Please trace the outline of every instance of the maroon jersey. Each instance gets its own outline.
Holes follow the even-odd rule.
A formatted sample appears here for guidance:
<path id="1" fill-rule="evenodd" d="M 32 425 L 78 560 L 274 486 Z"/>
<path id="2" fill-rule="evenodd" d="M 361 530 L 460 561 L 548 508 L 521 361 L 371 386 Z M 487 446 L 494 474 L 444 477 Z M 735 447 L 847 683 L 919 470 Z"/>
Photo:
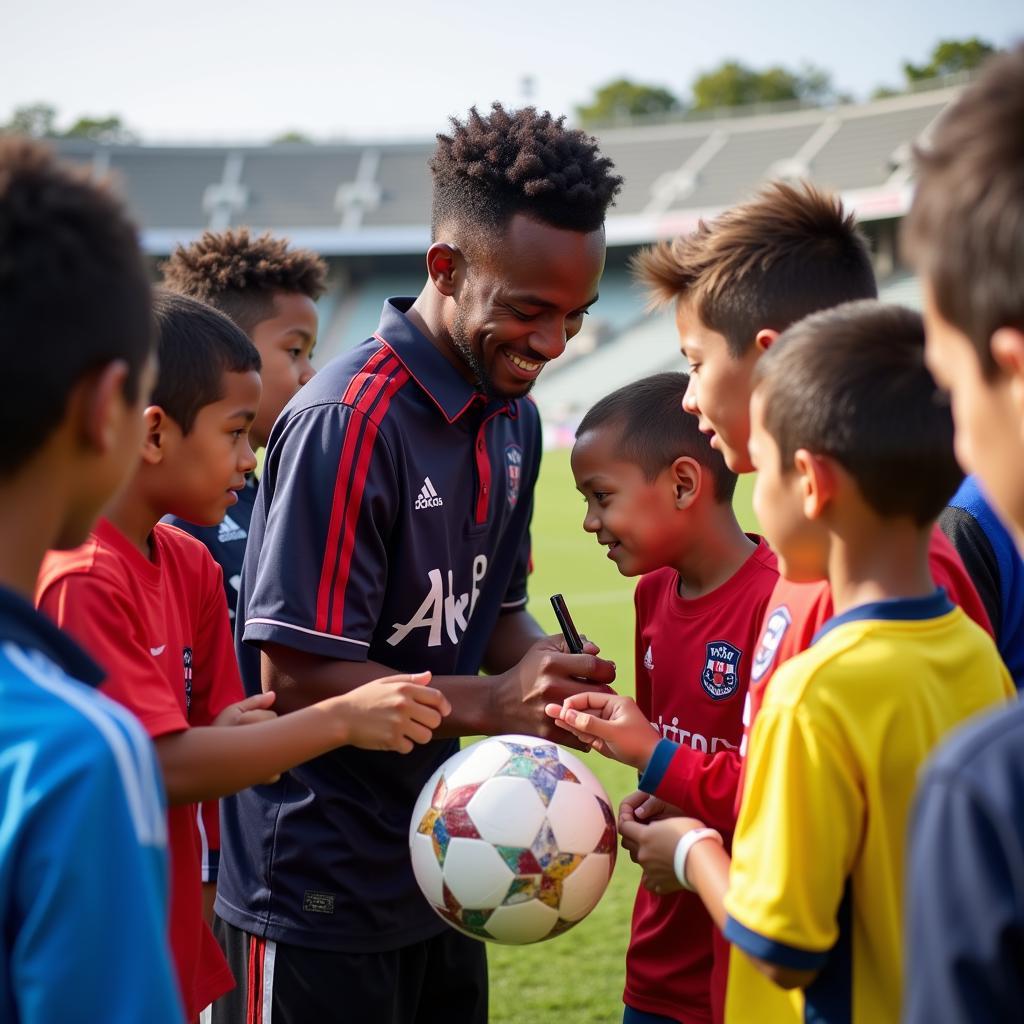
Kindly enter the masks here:
<path id="1" fill-rule="evenodd" d="M 778 576 L 775 557 L 762 539 L 757 548 L 732 578 L 710 593 L 692 600 L 678 596 L 678 572 L 667 567 L 644 576 L 636 587 L 636 700 L 662 737 L 640 786 L 652 794 L 677 771 L 687 774 L 682 785 L 671 787 L 682 810 L 733 829 L 736 770 L 728 771 L 718 794 L 713 781 L 715 763 L 722 758 L 735 762 L 743 732 L 742 711 L 761 622 Z M 624 1001 L 633 1008 L 691 1024 L 703 1024 L 712 1020 L 711 983 L 713 956 L 711 920 L 695 893 L 683 892 L 659 897 L 640 887 L 634 905 Z M 690 783 L 692 761 L 703 765 L 699 789 Z M 680 802 L 688 790 L 700 798 L 694 805 Z"/>

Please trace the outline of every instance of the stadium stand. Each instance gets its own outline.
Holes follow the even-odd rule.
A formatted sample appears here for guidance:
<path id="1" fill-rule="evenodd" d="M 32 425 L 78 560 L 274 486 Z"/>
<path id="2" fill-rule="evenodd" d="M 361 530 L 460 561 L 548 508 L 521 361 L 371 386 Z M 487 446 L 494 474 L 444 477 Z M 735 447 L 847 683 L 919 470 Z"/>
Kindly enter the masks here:
<path id="1" fill-rule="evenodd" d="M 767 113 L 732 112 L 727 116 L 599 130 L 602 147 L 625 177 L 625 187 L 607 222 L 609 259 L 599 301 L 565 357 L 546 371 L 534 392 L 553 438 L 562 437 L 594 399 L 624 381 L 680 363 L 670 317 L 645 315 L 643 296 L 631 285 L 625 264 L 637 245 L 690 230 L 698 221 L 749 195 L 764 179 L 806 178 L 841 192 L 846 203 L 857 212 L 873 242 L 884 297 L 911 305 L 920 303 L 914 281 L 898 263 L 896 223 L 910 205 L 910 150 L 960 90 L 943 87 L 863 104 Z M 157 259 L 204 229 L 240 225 L 280 233 L 325 255 L 331 267 L 329 289 L 321 301 L 321 333 L 316 362 L 322 363 L 374 330 L 384 297 L 418 291 L 423 279 L 422 257 L 429 240 L 430 140 L 231 146 L 104 145 L 82 139 L 57 142 L 63 156 L 91 167 L 96 175 L 114 171 L 142 228 L 144 248 Z"/>

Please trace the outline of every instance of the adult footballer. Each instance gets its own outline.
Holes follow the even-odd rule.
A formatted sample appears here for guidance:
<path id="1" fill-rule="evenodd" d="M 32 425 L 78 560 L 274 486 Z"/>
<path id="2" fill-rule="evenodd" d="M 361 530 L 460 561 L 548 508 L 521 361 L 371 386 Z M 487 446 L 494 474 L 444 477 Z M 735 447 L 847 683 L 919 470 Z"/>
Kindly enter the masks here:
<path id="1" fill-rule="evenodd" d="M 214 1021 L 419 1021 L 442 1018 L 472 1024 L 488 1018 L 485 947 L 445 926 L 419 895 L 408 861 L 407 828 L 418 790 L 464 735 L 517 732 L 565 739 L 544 713 L 545 704 L 614 681 L 614 667 L 589 646 L 584 654 L 568 654 L 560 637 L 547 637 L 526 609 L 532 503 L 542 447 L 538 413 L 526 396 L 547 362 L 560 356 L 596 300 L 605 257 L 604 214 L 622 184 L 593 139 L 530 107 L 512 113 L 496 104 L 487 115 L 474 110 L 439 140 L 433 160 L 432 242 L 426 255 L 427 281 L 418 297 L 388 299 L 376 334 L 328 365 L 289 402 L 271 435 L 239 593 L 236 639 L 247 691 L 274 688 L 282 714 L 396 671 L 429 669 L 453 708 L 438 739 L 408 754 L 339 750 L 224 802 L 217 927 L 241 986 L 214 1009 Z"/>

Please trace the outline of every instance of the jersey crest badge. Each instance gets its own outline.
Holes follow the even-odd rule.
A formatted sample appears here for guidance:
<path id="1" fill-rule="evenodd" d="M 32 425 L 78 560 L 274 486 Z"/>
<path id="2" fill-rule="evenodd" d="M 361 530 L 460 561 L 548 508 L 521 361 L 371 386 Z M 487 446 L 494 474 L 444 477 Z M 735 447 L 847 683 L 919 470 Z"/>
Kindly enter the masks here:
<path id="1" fill-rule="evenodd" d="M 510 508 L 514 508 L 517 503 L 519 494 L 523 459 L 523 451 L 519 445 L 511 444 L 505 448 L 505 457 L 507 484 L 507 500 Z"/>
<path id="2" fill-rule="evenodd" d="M 191 705 L 193 674 L 193 651 L 191 647 L 183 647 L 183 661 L 184 687 L 186 707 L 186 718 L 190 711 Z"/>
<path id="3" fill-rule="evenodd" d="M 643 665 L 646 670 L 650 671 L 654 669 L 652 646 L 649 643 L 643 660 Z"/>
<path id="4" fill-rule="evenodd" d="M 701 675 L 701 684 L 709 696 L 716 701 L 730 697 L 737 691 L 739 679 L 738 671 L 742 653 L 738 648 L 725 641 L 706 643 L 706 663 Z"/>
<path id="5" fill-rule="evenodd" d="M 792 623 L 792 616 L 789 610 L 784 604 L 771 612 L 755 653 L 751 671 L 751 680 L 758 683 L 774 662 L 779 646 L 785 634 Z"/>

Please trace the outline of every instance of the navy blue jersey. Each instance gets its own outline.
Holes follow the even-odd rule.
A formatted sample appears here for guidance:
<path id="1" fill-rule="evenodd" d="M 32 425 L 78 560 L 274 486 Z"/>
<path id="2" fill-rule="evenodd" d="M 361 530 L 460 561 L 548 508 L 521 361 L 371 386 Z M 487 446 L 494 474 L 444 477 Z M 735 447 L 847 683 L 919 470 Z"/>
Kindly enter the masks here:
<path id="1" fill-rule="evenodd" d="M 326 657 L 352 661 L 375 660 L 401 671 L 430 670 L 438 675 L 477 673 L 499 615 L 525 607 L 532 495 L 542 453 L 539 417 L 530 400 L 486 400 L 403 315 L 412 299 L 388 301 L 377 335 L 322 369 L 289 403 L 272 431 L 252 523 L 239 598 L 236 640 L 247 691 L 260 691 L 259 643 L 272 642 Z M 418 893 L 409 863 L 407 832 L 413 803 L 426 779 L 459 745 L 451 739 L 419 746 L 408 755 L 343 748 L 285 774 L 276 785 L 253 788 L 223 802 L 221 869 L 216 911 L 232 925 L 276 941 L 348 952 L 371 952 L 399 948 L 440 932 L 445 926 Z"/>
<path id="2" fill-rule="evenodd" d="M 904 1019 L 907 1024 L 975 1024 L 1020 1020 L 1024 1003 L 1024 704 L 1018 704 L 964 728 L 937 752 L 921 782 L 912 826 L 908 876 L 907 964 Z"/>
<path id="3" fill-rule="evenodd" d="M 968 475 L 940 517 L 940 526 L 959 553 L 984 603 L 993 627 L 998 649 L 1018 688 L 1024 690 L 1024 564 L 1012 536 L 993 510 L 975 477 Z"/>
<path id="4" fill-rule="evenodd" d="M 0 1020 L 14 1024 L 109 1021 L 115 1024 L 180 1024 L 184 1016 L 168 950 L 166 821 L 161 781 L 153 750 L 138 722 L 124 709 L 91 689 L 102 680 L 102 671 L 64 633 L 17 595 L 0 587 Z"/>
<path id="5" fill-rule="evenodd" d="M 167 516 L 161 521 L 175 526 L 201 541 L 221 567 L 230 618 L 234 620 L 248 533 L 258 490 L 258 485 L 255 476 L 249 476 L 244 488 L 238 492 L 238 501 L 225 515 L 224 519 L 216 526 L 211 527 L 199 526 L 175 516 Z"/>

